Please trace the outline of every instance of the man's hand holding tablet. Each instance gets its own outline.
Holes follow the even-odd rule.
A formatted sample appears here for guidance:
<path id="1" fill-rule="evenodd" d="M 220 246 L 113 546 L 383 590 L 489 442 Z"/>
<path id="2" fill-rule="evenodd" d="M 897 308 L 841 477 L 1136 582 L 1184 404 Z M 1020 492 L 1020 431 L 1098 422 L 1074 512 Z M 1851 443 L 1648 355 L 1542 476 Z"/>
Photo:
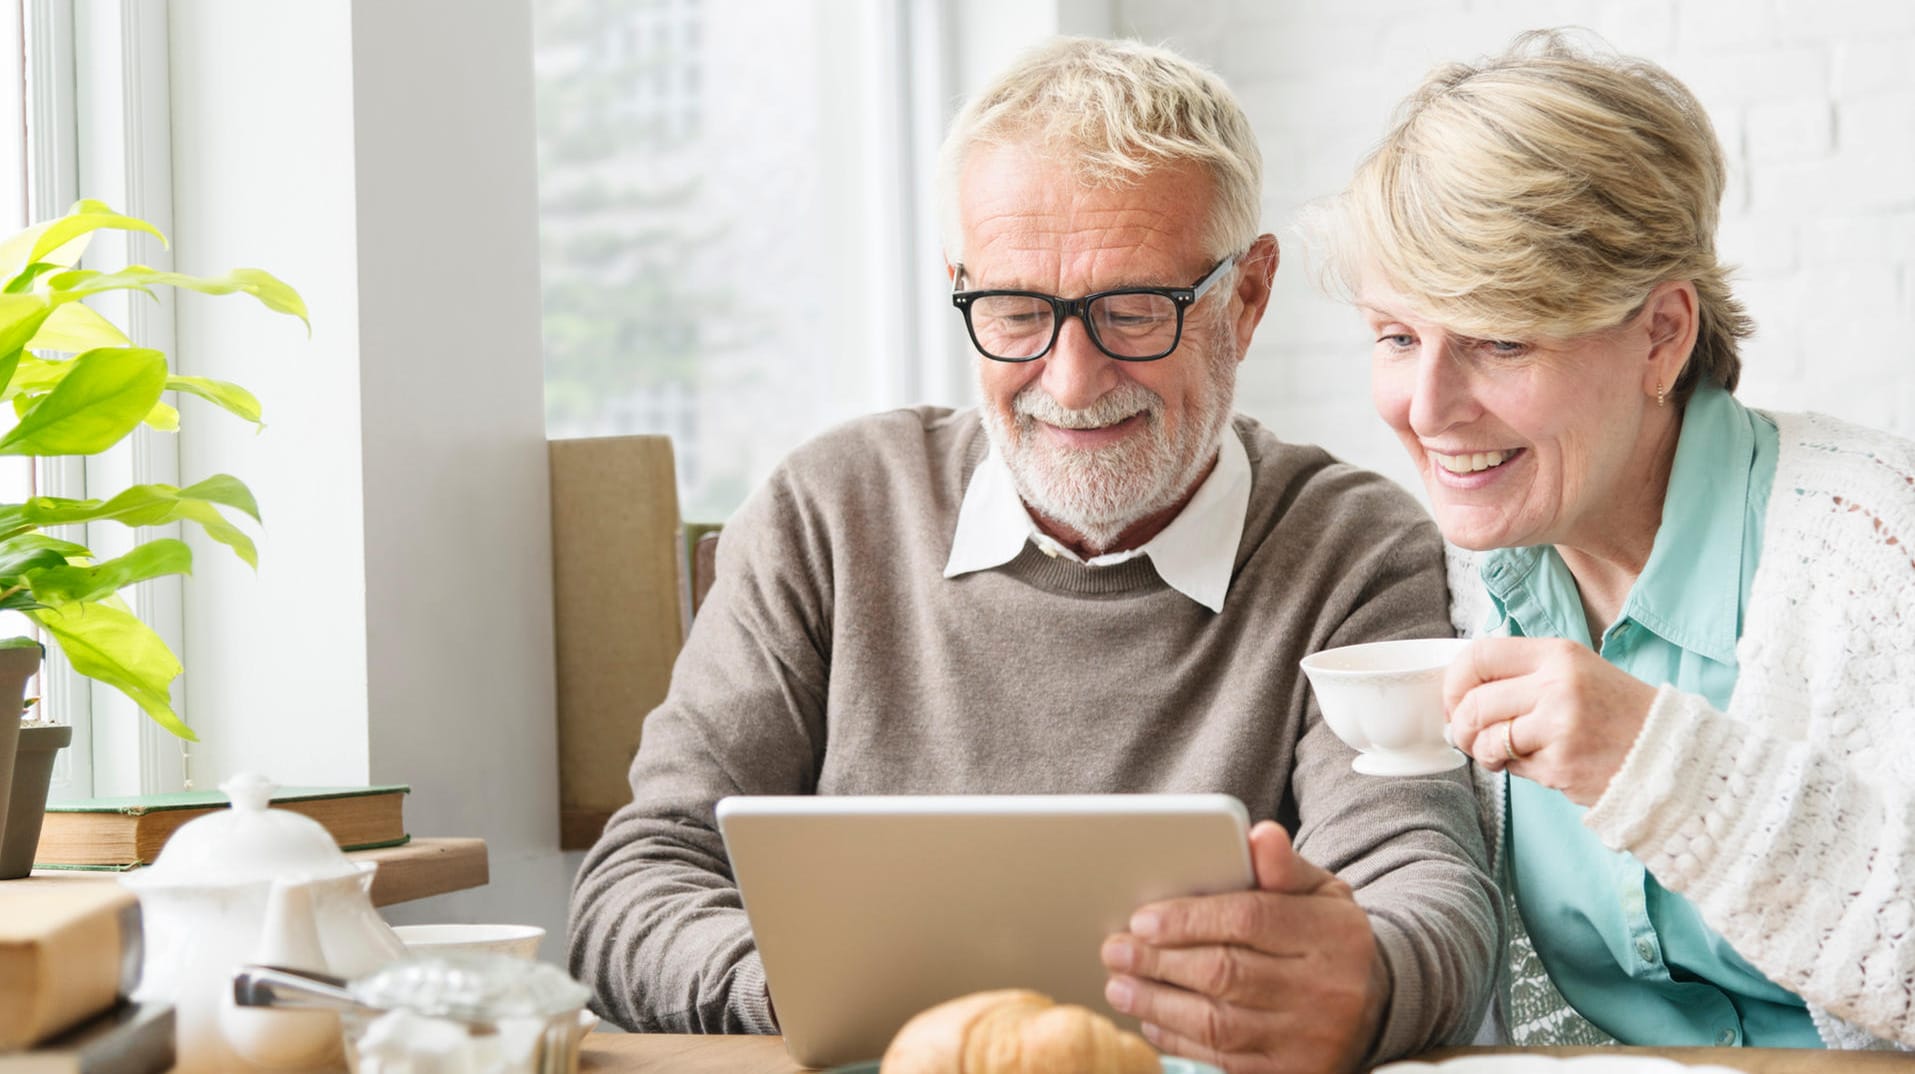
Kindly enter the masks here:
<path id="1" fill-rule="evenodd" d="M 1264 820 L 1249 833 L 1257 886 L 1253 891 L 1175 898 L 1143 906 L 1130 917 L 1127 931 L 1111 936 L 1101 952 L 1111 977 L 1105 993 L 1113 1008 L 1141 1019 L 1144 1036 L 1163 1051 L 1220 1065 L 1281 1061 L 1271 1066 L 1230 1065 L 1228 1069 L 1343 1070 L 1354 1068 L 1369 1049 L 1388 1004 L 1391 983 L 1366 914 L 1354 900 L 1350 886 L 1298 855 L 1281 826 Z"/>

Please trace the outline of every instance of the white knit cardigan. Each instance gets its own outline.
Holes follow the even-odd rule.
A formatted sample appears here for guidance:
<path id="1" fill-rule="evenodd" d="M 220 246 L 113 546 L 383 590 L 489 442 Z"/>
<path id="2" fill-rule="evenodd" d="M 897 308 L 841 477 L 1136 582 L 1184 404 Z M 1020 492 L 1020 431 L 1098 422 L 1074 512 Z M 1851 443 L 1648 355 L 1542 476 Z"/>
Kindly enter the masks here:
<path id="1" fill-rule="evenodd" d="M 1663 886 L 1688 898 L 1708 924 L 1766 976 L 1804 998 L 1824 1043 L 1833 1048 L 1915 1048 L 1915 495 L 1915 443 L 1818 415 L 1769 414 L 1779 429 L 1779 451 L 1760 558 L 1737 648 L 1738 676 L 1726 713 L 1667 685 L 1659 690 L 1633 749 L 1583 822 L 1610 848 L 1634 854 Z M 1513 903 L 1503 851 L 1508 777 L 1476 771 L 1494 873 L 1503 880 L 1510 935 L 1496 1011 L 1511 1040 L 1523 1045 L 1605 1043 L 1613 1039 L 1573 1011 L 1547 976 Z M 1451 561 L 1456 622 L 1465 632 L 1484 623 L 1488 600 L 1468 553 L 1457 553 Z"/>

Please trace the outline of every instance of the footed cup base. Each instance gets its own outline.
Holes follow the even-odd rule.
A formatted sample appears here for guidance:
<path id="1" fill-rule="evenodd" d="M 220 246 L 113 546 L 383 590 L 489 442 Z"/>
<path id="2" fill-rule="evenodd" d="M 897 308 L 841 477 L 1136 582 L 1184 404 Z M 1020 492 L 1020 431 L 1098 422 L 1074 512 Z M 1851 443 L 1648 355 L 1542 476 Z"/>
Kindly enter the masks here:
<path id="1" fill-rule="evenodd" d="M 1352 768 L 1362 774 L 1380 776 L 1403 776 L 1436 774 L 1452 770 L 1465 764 L 1468 757 L 1452 747 L 1444 746 L 1433 749 L 1409 752 L 1392 751 L 1388 752 L 1376 751 L 1361 753 L 1352 761 Z"/>

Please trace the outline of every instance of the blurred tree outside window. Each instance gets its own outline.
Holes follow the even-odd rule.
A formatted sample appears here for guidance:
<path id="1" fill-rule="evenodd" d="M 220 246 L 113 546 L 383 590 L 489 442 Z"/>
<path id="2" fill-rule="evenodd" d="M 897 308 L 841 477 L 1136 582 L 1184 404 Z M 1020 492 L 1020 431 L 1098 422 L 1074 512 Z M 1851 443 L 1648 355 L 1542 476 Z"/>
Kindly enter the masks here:
<path id="1" fill-rule="evenodd" d="M 886 207 L 902 212 L 918 195 L 888 81 L 903 65 L 887 4 L 841 0 L 539 0 L 535 7 L 547 430 L 551 438 L 647 433 L 671 435 L 678 463 L 682 515 L 689 520 L 722 521 L 790 448 L 836 422 L 880 408 L 916 402 L 910 377 L 893 372 L 912 360 L 905 309 L 910 295 L 899 263 L 910 232 Z M 919 257 L 913 271 L 939 273 L 942 265 Z"/>

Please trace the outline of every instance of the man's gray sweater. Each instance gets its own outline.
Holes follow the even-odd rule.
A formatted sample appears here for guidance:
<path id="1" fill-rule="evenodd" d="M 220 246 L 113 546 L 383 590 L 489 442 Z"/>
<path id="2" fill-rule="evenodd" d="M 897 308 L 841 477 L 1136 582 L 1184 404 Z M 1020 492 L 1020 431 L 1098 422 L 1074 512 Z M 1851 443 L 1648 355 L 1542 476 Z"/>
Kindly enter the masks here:
<path id="1" fill-rule="evenodd" d="M 1044 554 L 1031 545 L 1004 567 L 946 579 L 943 575 L 966 486 L 988 443 L 976 412 L 921 408 L 857 419 L 797 449 L 725 527 L 714 584 L 675 667 L 667 700 L 648 715 L 631 774 L 635 800 L 613 816 L 575 881 L 570 928 L 571 970 L 593 988 L 599 1013 L 634 1030 L 688 1032 L 775 1032 L 759 959 L 715 825 L 715 801 L 730 794 L 1226 792 L 1292 831 L 1299 853 L 1350 883 L 1371 921 L 1395 989 L 1375 1056 L 1388 1057 L 1468 1036 L 1486 1000 L 1500 924 L 1471 792 L 1464 777 L 1374 778 L 1351 772 L 1352 751 L 1323 724 L 1297 663 L 1306 654 L 1339 644 L 1450 634 L 1442 545 L 1435 527 L 1401 488 L 1312 447 L 1283 443 L 1247 417 L 1235 420 L 1254 478 L 1225 608 L 1215 614 L 1162 582 L 1145 556 L 1100 569 Z"/>

